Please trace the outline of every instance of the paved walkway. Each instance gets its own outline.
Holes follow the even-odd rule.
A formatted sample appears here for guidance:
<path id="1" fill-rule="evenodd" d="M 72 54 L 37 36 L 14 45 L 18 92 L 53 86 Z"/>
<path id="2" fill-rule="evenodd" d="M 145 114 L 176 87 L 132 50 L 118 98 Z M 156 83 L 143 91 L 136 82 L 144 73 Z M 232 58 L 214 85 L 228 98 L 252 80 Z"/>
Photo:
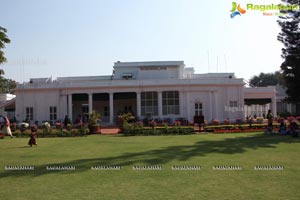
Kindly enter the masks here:
<path id="1" fill-rule="evenodd" d="M 119 128 L 117 127 L 101 127 L 101 134 L 106 135 L 113 135 L 118 134 L 119 130 Z"/>

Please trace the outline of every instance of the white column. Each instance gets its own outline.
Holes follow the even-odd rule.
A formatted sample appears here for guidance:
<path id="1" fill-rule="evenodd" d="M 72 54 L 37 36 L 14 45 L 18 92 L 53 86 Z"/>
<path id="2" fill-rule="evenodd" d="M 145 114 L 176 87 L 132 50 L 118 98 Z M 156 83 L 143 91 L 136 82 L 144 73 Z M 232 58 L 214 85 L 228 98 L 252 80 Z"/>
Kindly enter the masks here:
<path id="1" fill-rule="evenodd" d="M 213 102 L 214 113 L 215 119 L 222 120 L 218 117 L 220 117 L 218 111 L 219 111 L 217 107 L 218 105 L 216 94 L 216 92 L 212 92 L 212 96 L 213 98 L 212 102 Z"/>
<path id="2" fill-rule="evenodd" d="M 191 107 L 194 107 L 194 101 L 191 105 L 190 98 L 190 91 L 189 91 L 185 93 L 186 95 L 186 103 L 185 101 L 186 107 L 185 105 L 186 110 L 186 114 L 187 114 L 188 121 L 192 121 L 193 119 L 194 114 L 193 112 L 192 117 L 190 111 L 191 111 Z"/>
<path id="3" fill-rule="evenodd" d="M 68 115 L 72 123 L 73 120 L 73 116 L 72 105 L 72 94 L 68 94 Z"/>
<path id="4" fill-rule="evenodd" d="M 113 99 L 113 93 L 109 93 L 109 112 L 110 110 L 109 123 L 112 124 L 113 124 L 114 118 L 113 120 L 114 116 L 114 111 L 113 104 L 114 106 Z"/>
<path id="5" fill-rule="evenodd" d="M 162 118 L 163 115 L 162 110 L 163 105 L 162 104 L 162 93 L 160 90 L 158 93 L 158 112 L 159 118 Z"/>
<path id="6" fill-rule="evenodd" d="M 245 114 L 244 105 L 245 105 L 244 98 L 244 92 L 243 85 L 240 89 L 240 106 L 239 107 L 241 119 L 244 119 L 245 118 Z"/>
<path id="7" fill-rule="evenodd" d="M 137 104 L 136 102 L 137 108 L 137 116 L 140 120 L 141 114 L 141 92 L 136 92 L 137 96 Z"/>
<path id="8" fill-rule="evenodd" d="M 290 103 L 288 103 L 287 106 L 287 111 L 291 113 L 292 113 L 292 107 Z M 284 108 L 285 110 L 285 107 Z"/>
<path id="9" fill-rule="evenodd" d="M 277 115 L 277 108 L 276 97 L 275 95 L 272 99 L 272 112 L 274 117 L 278 116 Z"/>
<path id="10" fill-rule="evenodd" d="M 93 110 L 93 95 L 94 94 L 90 93 L 88 95 L 88 102 L 89 112 L 90 114 Z"/>
<path id="11" fill-rule="evenodd" d="M 179 111 L 181 113 L 179 113 L 181 117 L 184 117 L 184 105 L 183 100 L 184 92 L 180 91 L 179 92 L 179 104 L 180 108 Z"/>
<path id="12" fill-rule="evenodd" d="M 210 90 L 208 95 L 209 99 L 209 119 L 207 119 L 207 122 L 210 122 L 212 120 L 213 116 L 213 108 L 212 97 L 212 93 Z"/>

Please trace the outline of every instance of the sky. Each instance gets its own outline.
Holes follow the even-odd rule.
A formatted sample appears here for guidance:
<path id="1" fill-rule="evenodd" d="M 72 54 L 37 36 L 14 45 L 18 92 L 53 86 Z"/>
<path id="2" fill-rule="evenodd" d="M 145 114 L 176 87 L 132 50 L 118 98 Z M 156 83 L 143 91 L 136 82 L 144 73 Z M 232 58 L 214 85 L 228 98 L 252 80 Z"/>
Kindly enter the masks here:
<path id="1" fill-rule="evenodd" d="M 21 82 L 28 82 L 30 78 L 77 76 L 90 76 L 111 75 L 114 62 L 157 61 L 181 60 L 185 62 L 186 67 L 193 67 L 197 73 L 234 72 L 238 78 L 243 78 L 247 80 L 261 72 L 267 73 L 279 70 L 282 62 L 281 53 L 282 44 L 276 40 L 281 28 L 277 25 L 278 16 L 263 16 L 263 12 L 259 11 L 247 10 L 245 14 L 230 19 L 232 1 L 224 0 L 205 1 L 195 0 L 50 0 L 46 1 L 34 0 L 1 0 L 0 25 L 8 30 L 7 34 L 11 41 L 4 50 L 8 61 L 0 66 L 5 72 L 5 77 Z M 247 4 L 278 4 L 280 0 L 239 0 L 235 1 L 245 9 Z M 272 14 L 277 11 L 267 11 Z"/>

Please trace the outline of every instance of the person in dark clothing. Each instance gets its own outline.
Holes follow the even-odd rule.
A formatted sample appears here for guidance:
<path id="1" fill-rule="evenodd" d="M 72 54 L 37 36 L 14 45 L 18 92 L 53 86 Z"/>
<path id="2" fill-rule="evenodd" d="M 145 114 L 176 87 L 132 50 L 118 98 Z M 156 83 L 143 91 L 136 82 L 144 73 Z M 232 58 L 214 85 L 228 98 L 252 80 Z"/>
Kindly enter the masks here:
<path id="1" fill-rule="evenodd" d="M 203 129 L 205 124 L 205 120 L 203 115 L 201 114 L 199 117 L 198 125 L 199 127 L 199 131 L 200 133 Z"/>
<path id="2" fill-rule="evenodd" d="M 64 119 L 64 127 L 66 128 L 68 124 L 71 124 L 71 121 L 69 117 L 68 116 L 67 114 Z"/>
<path id="3" fill-rule="evenodd" d="M 36 145 L 37 146 L 36 136 L 37 128 L 35 125 L 31 127 L 31 130 L 30 139 L 28 143 L 28 146 L 29 144 L 32 148 L 32 145 Z"/>
<path id="4" fill-rule="evenodd" d="M 269 109 L 266 117 L 268 121 L 267 132 L 267 133 L 271 133 L 272 135 L 273 131 L 273 118 L 274 118 L 272 113 L 271 110 L 270 111 Z"/>

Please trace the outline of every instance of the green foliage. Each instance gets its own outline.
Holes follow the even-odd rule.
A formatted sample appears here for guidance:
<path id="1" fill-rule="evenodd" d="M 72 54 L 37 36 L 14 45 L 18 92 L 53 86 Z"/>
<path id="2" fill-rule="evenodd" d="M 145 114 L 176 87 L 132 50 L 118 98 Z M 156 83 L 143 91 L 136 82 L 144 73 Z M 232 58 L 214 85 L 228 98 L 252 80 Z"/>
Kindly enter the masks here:
<path id="1" fill-rule="evenodd" d="M 9 79 L 7 79 L 3 77 L 0 74 L 0 93 L 11 93 L 13 89 L 14 90 L 16 87 L 16 83 L 17 85 L 16 81 Z"/>
<path id="2" fill-rule="evenodd" d="M 54 137 L 69 137 L 86 136 L 90 132 L 88 127 L 87 126 L 83 126 L 79 129 L 69 129 L 71 130 L 65 129 L 48 129 L 46 128 L 38 129 L 36 133 L 37 137 L 45 138 Z M 13 132 L 13 135 L 17 137 L 30 137 L 30 130 L 20 131 L 21 130 L 17 130 Z"/>
<path id="3" fill-rule="evenodd" d="M 90 131 L 88 127 L 86 126 L 82 126 L 78 131 L 78 132 L 77 136 L 84 136 L 90 133 Z"/>
<path id="4" fill-rule="evenodd" d="M 287 89 L 286 92 L 288 96 L 287 100 L 291 102 L 298 103 L 300 102 L 300 67 L 299 69 L 300 63 L 300 26 L 299 28 L 300 20 L 300 10 L 291 10 L 287 11 L 280 11 L 283 13 L 288 14 L 279 18 L 278 22 L 281 27 L 281 32 L 278 36 L 278 40 L 282 42 L 284 46 L 282 49 L 282 57 L 284 61 L 281 66 L 281 71 L 282 69 L 285 85 Z M 299 1 L 291 0 L 283 0 L 284 4 L 290 5 L 292 4 L 296 4 L 300 5 Z"/>
<path id="5" fill-rule="evenodd" d="M 29 137 L 30 135 L 30 131 L 28 130 L 20 131 L 22 130 L 14 130 L 16 131 L 12 132 L 13 136 L 18 137 Z"/>
<path id="6" fill-rule="evenodd" d="M 124 113 L 126 114 L 122 114 L 118 115 L 117 122 L 118 126 L 121 130 L 123 132 L 125 131 L 126 133 L 126 129 L 130 129 L 131 127 L 127 124 L 134 121 L 135 119 L 135 117 L 130 113 Z"/>
<path id="7" fill-rule="evenodd" d="M 4 52 L 3 53 L 2 49 L 5 48 L 5 44 L 10 43 L 10 40 L 6 34 L 7 30 L 4 28 L 0 26 L 0 64 L 4 63 L 5 61 L 6 63 L 6 57 L 5 59 Z"/>
<path id="8" fill-rule="evenodd" d="M 283 85 L 283 74 L 278 71 L 277 71 L 273 73 L 260 73 L 258 76 L 256 75 L 251 78 L 249 82 L 252 87 L 259 87 L 274 86 L 278 84 Z"/>
<path id="9" fill-rule="evenodd" d="M 100 113 L 99 113 L 94 110 L 90 113 L 89 114 L 89 118 L 88 122 L 89 126 L 95 126 L 99 125 L 98 122 L 99 121 L 101 116 Z"/>
<path id="10" fill-rule="evenodd" d="M 155 128 L 151 126 L 149 127 L 143 127 L 142 125 L 137 122 L 138 123 L 132 123 L 124 122 L 124 126 L 123 124 L 124 129 L 123 133 L 126 135 L 143 135 L 147 136 L 156 135 L 172 135 L 183 134 L 181 135 L 187 134 L 191 134 L 195 133 L 192 131 L 194 131 L 193 127 L 174 126 L 170 126 L 170 127 L 166 124 L 163 126 L 156 126 Z"/>
<path id="11" fill-rule="evenodd" d="M 67 124 L 67 125 L 66 129 L 70 131 L 72 128 L 72 124 Z"/>

